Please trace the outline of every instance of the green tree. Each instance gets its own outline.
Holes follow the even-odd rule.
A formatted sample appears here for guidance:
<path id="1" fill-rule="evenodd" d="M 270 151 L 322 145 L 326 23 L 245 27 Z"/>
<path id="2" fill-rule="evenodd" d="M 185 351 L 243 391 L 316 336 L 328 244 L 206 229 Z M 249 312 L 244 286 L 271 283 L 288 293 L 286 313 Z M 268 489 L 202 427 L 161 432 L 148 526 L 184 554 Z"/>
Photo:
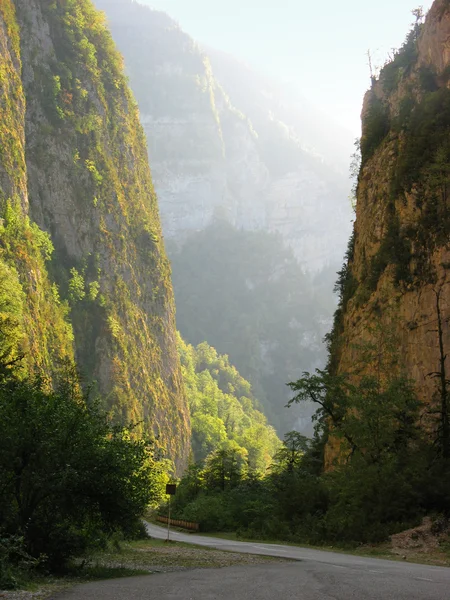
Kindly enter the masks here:
<path id="1" fill-rule="evenodd" d="M 292 473 L 301 463 L 304 455 L 308 450 L 310 446 L 310 440 L 295 430 L 286 434 L 285 434 L 282 447 L 277 452 L 274 457 L 274 463 L 272 468 L 277 471 L 285 471 Z"/>
<path id="2" fill-rule="evenodd" d="M 379 462 L 384 455 L 395 454 L 400 458 L 400 452 L 407 452 L 410 444 L 419 436 L 419 430 L 417 425 L 420 405 L 411 382 L 402 377 L 393 377 L 382 385 L 376 376 L 363 376 L 358 383 L 351 383 L 347 375 L 331 376 L 326 372 L 317 370 L 315 376 L 304 372 L 304 377 L 296 382 L 290 384 L 291 389 L 297 393 L 290 403 L 311 401 L 319 407 L 315 417 L 322 432 L 327 426 L 331 426 L 332 435 L 344 442 L 342 449 L 343 453 L 349 453 L 351 457 L 357 452 L 368 463 Z"/>
<path id="3" fill-rule="evenodd" d="M 226 447 L 229 442 L 233 442 L 247 451 L 249 467 L 264 473 L 268 467 L 279 445 L 279 440 L 273 428 L 268 425 L 266 417 L 259 409 L 259 403 L 253 395 L 251 386 L 230 363 L 228 357 L 219 355 L 216 350 L 204 342 L 195 348 L 186 344 L 179 336 L 178 344 L 184 382 L 187 393 L 191 415 L 193 460 L 202 463 L 213 451 Z"/>
<path id="4" fill-rule="evenodd" d="M 221 445 L 227 438 L 225 426 L 222 420 L 207 414 L 195 413 L 191 419 L 192 435 L 192 444 L 195 454 L 199 456 L 207 456 Z"/>
<path id="5" fill-rule="evenodd" d="M 110 426 L 106 417 L 93 402 L 81 394 L 78 383 L 68 377 L 55 392 L 50 390 L 44 380 L 10 380 L 0 384 L 0 529 L 11 535 L 23 536 L 26 551 L 36 558 L 46 556 L 47 566 L 53 570 L 63 569 L 68 559 L 102 543 L 108 535 L 117 530 L 129 536 L 136 532 L 144 509 L 150 503 L 161 500 L 166 466 L 158 462 L 153 446 L 148 441 L 135 439 L 131 432 L 123 428 Z"/>
<path id="6" fill-rule="evenodd" d="M 84 278 L 82 273 L 80 273 L 74 266 L 70 271 L 71 276 L 69 280 L 68 287 L 68 296 L 71 303 L 73 304 L 84 299 L 86 295 Z"/>
<path id="7" fill-rule="evenodd" d="M 327 539 L 352 542 L 362 541 L 371 542 L 381 541 L 391 532 L 413 524 L 420 514 L 421 494 L 420 490 L 426 470 L 426 447 L 418 426 L 420 405 L 411 382 L 400 376 L 383 377 L 378 373 L 350 378 L 344 375 L 332 376 L 325 372 L 317 372 L 314 376 L 306 373 L 302 379 L 290 385 L 297 393 L 292 402 L 313 401 L 318 407 L 318 432 L 331 435 L 340 445 L 334 470 L 321 476 L 321 481 L 327 488 L 329 506 L 321 521 L 322 535 Z"/>
<path id="8" fill-rule="evenodd" d="M 212 489 L 219 489 L 223 491 L 230 488 L 236 487 L 243 479 L 247 471 L 247 453 L 235 443 L 229 442 L 227 446 L 217 450 L 208 457 L 206 461 L 204 473 L 207 485 Z"/>

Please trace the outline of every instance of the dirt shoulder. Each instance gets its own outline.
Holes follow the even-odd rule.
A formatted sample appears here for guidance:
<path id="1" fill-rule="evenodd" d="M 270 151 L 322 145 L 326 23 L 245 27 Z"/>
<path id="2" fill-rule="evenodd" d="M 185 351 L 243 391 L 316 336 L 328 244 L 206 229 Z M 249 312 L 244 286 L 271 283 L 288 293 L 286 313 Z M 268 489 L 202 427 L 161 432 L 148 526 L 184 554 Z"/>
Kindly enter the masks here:
<path id="1" fill-rule="evenodd" d="M 446 566 L 450 566 L 450 525 L 448 521 L 443 519 L 433 521 L 430 517 L 425 517 L 421 525 L 416 527 L 391 536 L 390 552 L 395 556 L 399 556 L 406 560 Z"/>
<path id="2" fill-rule="evenodd" d="M 151 539 L 123 544 L 116 548 L 89 558 L 82 570 L 74 576 L 58 579 L 51 579 L 32 582 L 27 590 L 11 591 L 0 591 L 0 600 L 45 600 L 78 584 L 91 581 L 145 574 L 164 573 L 201 568 L 220 568 L 233 566 L 254 565 L 281 562 L 286 562 L 286 560 L 263 556 L 237 553 L 173 542 L 168 543 L 158 540 Z"/>

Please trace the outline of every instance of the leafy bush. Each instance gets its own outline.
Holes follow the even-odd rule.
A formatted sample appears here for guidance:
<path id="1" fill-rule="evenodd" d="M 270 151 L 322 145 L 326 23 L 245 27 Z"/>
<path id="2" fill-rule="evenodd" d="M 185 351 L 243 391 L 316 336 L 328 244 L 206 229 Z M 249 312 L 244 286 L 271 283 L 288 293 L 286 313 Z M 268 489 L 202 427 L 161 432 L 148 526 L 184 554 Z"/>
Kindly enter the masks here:
<path id="1" fill-rule="evenodd" d="M 29 571 L 35 568 L 40 562 L 31 556 L 26 552 L 23 538 L 16 535 L 6 535 L 0 531 L 0 590 L 6 590 L 18 588 L 29 573 Z"/>
<path id="2" fill-rule="evenodd" d="M 432 67 L 426 66 L 422 66 L 419 71 L 419 79 L 420 85 L 423 91 L 428 92 L 434 92 L 438 90 L 437 77 L 435 72 Z"/>
<path id="3" fill-rule="evenodd" d="M 0 380 L 14 364 L 18 358 L 21 339 L 23 335 L 21 326 L 23 321 L 24 302 L 25 298 L 22 287 L 20 284 L 17 271 L 0 260 Z"/>
<path id="4" fill-rule="evenodd" d="M 77 269 L 73 267 L 70 272 L 71 276 L 68 286 L 69 290 L 69 294 L 68 294 L 70 302 L 73 303 L 83 300 L 86 294 L 85 289 L 85 284 L 83 274 L 79 273 Z"/>
<path id="5" fill-rule="evenodd" d="M 186 520 L 200 523 L 202 531 L 233 531 L 235 527 L 232 517 L 231 510 L 220 494 L 216 495 L 205 495 L 201 494 L 182 511 L 181 518 Z"/>
<path id="6" fill-rule="evenodd" d="M 327 476 L 327 485 L 330 496 L 330 506 L 324 518 L 323 526 L 328 540 L 335 543 L 376 543 L 386 540 L 389 535 L 418 524 L 421 518 L 419 489 L 411 469 L 399 470 L 396 460 L 386 460 L 378 464 L 368 464 L 363 458 L 359 457 L 349 465 L 338 469 Z"/>
<path id="7" fill-rule="evenodd" d="M 10 380 L 0 385 L 0 421 L 2 428 L 0 439 L 0 527 L 10 536 L 22 536 L 24 550 L 36 559 L 45 555 L 46 565 L 52 570 L 62 570 L 71 557 L 81 554 L 90 548 L 101 546 L 107 537 L 115 531 L 121 531 L 125 535 L 133 535 L 137 530 L 139 520 L 149 502 L 161 499 L 165 478 L 164 465 L 156 463 L 150 443 L 134 439 L 131 433 L 125 429 L 111 426 L 96 405 L 83 396 L 75 379 L 68 377 L 56 391 L 48 390 L 44 380 Z"/>

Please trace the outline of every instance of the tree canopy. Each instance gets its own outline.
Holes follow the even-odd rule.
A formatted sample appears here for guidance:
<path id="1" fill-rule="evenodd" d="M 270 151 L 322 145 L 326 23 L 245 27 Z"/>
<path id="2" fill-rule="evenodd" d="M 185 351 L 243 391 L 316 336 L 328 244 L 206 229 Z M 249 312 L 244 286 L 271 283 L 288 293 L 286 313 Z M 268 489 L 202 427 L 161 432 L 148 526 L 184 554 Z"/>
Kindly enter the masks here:
<path id="1" fill-rule="evenodd" d="M 192 435 L 192 448 L 194 460 L 203 463 L 214 451 L 228 449 L 231 444 L 246 456 L 250 468 L 264 473 L 269 466 L 272 458 L 280 443 L 275 431 L 269 424 L 253 394 L 250 383 L 241 376 L 235 367 L 231 365 L 227 356 L 219 355 L 216 350 L 204 342 L 195 347 L 185 343 L 179 335 L 178 341 L 183 377 L 186 388 L 191 415 Z"/>

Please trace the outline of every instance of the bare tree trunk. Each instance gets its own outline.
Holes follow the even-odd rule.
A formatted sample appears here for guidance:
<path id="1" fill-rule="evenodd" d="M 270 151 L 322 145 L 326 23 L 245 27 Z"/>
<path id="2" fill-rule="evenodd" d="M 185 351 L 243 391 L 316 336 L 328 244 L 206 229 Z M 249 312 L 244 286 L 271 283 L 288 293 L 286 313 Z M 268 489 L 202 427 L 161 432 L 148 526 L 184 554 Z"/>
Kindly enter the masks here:
<path id="1" fill-rule="evenodd" d="M 446 374 L 446 362 L 447 356 L 444 348 L 442 314 L 440 301 L 441 299 L 442 286 L 437 293 L 435 289 L 436 301 L 436 307 L 438 328 L 437 333 L 438 333 L 440 360 L 439 359 L 440 366 L 439 373 L 437 374 L 440 380 L 440 396 L 441 404 L 440 409 L 441 442 L 442 454 L 444 458 L 450 458 L 450 426 L 448 404 L 448 382 Z"/>

